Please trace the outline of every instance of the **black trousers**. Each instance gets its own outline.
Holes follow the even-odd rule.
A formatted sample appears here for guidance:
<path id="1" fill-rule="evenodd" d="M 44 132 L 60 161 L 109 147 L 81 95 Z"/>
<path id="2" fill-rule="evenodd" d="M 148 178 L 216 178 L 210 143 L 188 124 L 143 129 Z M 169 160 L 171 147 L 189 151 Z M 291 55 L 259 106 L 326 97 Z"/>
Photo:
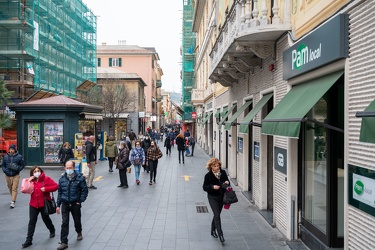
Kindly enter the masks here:
<path id="1" fill-rule="evenodd" d="M 170 155 L 171 151 L 171 146 L 168 147 L 167 145 L 166 150 L 166 155 L 168 155 L 168 151 Z"/>
<path id="2" fill-rule="evenodd" d="M 29 218 L 28 231 L 26 240 L 32 242 L 34 234 L 38 216 L 39 213 L 41 213 L 41 216 L 43 221 L 48 229 L 49 229 L 50 233 L 55 232 L 55 228 L 53 224 L 51 219 L 50 219 L 49 215 L 44 213 L 44 207 L 39 208 L 35 208 L 31 206 L 29 206 Z"/>
<path id="3" fill-rule="evenodd" d="M 153 179 L 154 181 L 156 180 L 157 170 L 158 160 L 152 161 L 154 160 L 149 160 L 148 163 L 148 165 L 150 173 L 150 183 Z"/>
<path id="4" fill-rule="evenodd" d="M 181 163 L 181 154 L 182 156 L 182 161 L 184 164 L 184 150 L 178 150 L 179 154 L 178 152 L 179 156 L 179 163 Z"/>
<path id="5" fill-rule="evenodd" d="M 115 157 L 108 157 L 109 169 L 112 170 L 113 169 L 113 165 L 114 163 Z"/>
<path id="6" fill-rule="evenodd" d="M 208 199 L 209 203 L 214 215 L 213 218 L 211 225 L 211 229 L 213 232 L 216 228 L 216 230 L 219 236 L 221 236 L 224 234 L 223 233 L 221 225 L 221 220 L 220 215 L 223 208 L 223 195 L 216 196 L 210 195 L 208 195 Z"/>
<path id="7" fill-rule="evenodd" d="M 120 185 L 123 186 L 128 186 L 127 175 L 126 169 L 121 169 L 123 170 L 119 170 Z"/>
<path id="8" fill-rule="evenodd" d="M 195 144 L 192 144 L 191 147 L 191 156 L 193 156 Z"/>
<path id="9" fill-rule="evenodd" d="M 69 219 L 70 219 L 69 215 L 71 212 L 74 222 L 75 231 L 78 233 L 82 233 L 81 214 L 81 206 L 80 204 L 72 203 L 66 204 L 68 203 L 62 203 L 61 208 L 62 220 L 61 231 L 61 235 L 60 237 L 61 243 L 65 243 L 68 244 L 69 226 Z"/>

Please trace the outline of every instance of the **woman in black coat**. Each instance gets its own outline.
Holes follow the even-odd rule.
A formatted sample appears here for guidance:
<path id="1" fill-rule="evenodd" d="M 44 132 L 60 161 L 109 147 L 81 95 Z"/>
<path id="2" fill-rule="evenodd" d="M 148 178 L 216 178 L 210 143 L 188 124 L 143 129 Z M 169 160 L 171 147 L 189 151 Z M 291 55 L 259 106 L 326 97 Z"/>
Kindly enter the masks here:
<path id="1" fill-rule="evenodd" d="M 182 134 L 178 134 L 178 136 L 176 138 L 176 143 L 179 154 L 179 163 L 181 163 L 181 154 L 182 156 L 182 161 L 184 165 L 184 158 L 185 146 L 185 142 L 184 138 Z"/>
<path id="2" fill-rule="evenodd" d="M 225 242 L 221 225 L 221 220 L 220 216 L 223 206 L 223 200 L 226 189 L 229 185 L 229 180 L 226 171 L 221 169 L 221 163 L 219 159 L 215 158 L 211 158 L 207 163 L 206 167 L 209 172 L 205 176 L 203 186 L 203 190 L 207 192 L 208 199 L 209 203 L 214 215 L 211 225 L 211 235 L 216 238 L 220 237 L 219 238 L 221 242 Z"/>
<path id="3" fill-rule="evenodd" d="M 129 150 L 127 144 L 127 143 L 122 141 L 119 146 L 119 150 L 117 166 L 116 168 L 120 169 L 119 170 L 120 185 L 117 187 L 122 188 L 128 188 L 127 173 L 127 163 L 129 159 Z"/>
<path id="4" fill-rule="evenodd" d="M 65 163 L 69 160 L 73 158 L 74 158 L 74 154 L 71 148 L 71 146 L 69 142 L 65 142 L 61 148 L 60 149 L 58 153 L 58 158 L 59 158 L 61 163 L 65 166 Z"/>

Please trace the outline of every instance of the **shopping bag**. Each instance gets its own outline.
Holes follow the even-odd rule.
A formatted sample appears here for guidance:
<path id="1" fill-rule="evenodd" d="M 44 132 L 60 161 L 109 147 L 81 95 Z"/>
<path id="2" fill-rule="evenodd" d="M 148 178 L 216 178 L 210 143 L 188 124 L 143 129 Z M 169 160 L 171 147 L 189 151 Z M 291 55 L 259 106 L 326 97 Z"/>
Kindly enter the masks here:
<path id="1" fill-rule="evenodd" d="M 235 192 L 231 187 L 228 187 L 225 193 L 224 194 L 223 203 L 226 204 L 232 204 L 238 202 L 238 199 Z"/>
<path id="2" fill-rule="evenodd" d="M 129 167 L 126 169 L 127 173 L 131 173 L 131 167 Z"/>
<path id="3" fill-rule="evenodd" d="M 190 152 L 189 147 L 186 147 L 186 152 L 185 150 L 186 154 L 186 155 L 190 155 Z"/>
<path id="4" fill-rule="evenodd" d="M 29 181 L 29 178 L 24 178 L 22 181 L 21 188 L 21 192 L 25 194 L 32 194 L 34 190 L 34 185 L 33 183 Z"/>
<path id="5" fill-rule="evenodd" d="M 48 200 L 45 196 L 44 199 L 44 213 L 47 214 L 55 214 L 56 212 L 56 204 L 53 193 L 51 193 L 51 200 Z"/>

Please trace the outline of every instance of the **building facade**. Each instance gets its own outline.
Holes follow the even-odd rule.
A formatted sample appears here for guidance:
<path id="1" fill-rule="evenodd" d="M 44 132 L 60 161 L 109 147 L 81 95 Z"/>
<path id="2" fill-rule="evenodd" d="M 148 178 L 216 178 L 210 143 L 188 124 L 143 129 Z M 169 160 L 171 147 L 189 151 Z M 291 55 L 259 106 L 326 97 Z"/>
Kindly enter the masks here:
<path id="1" fill-rule="evenodd" d="M 144 119 L 146 128 L 150 126 L 156 128 L 159 124 L 159 112 L 157 104 L 157 89 L 162 87 L 161 77 L 163 73 L 161 68 L 158 63 L 159 59 L 158 54 L 154 48 L 146 48 L 133 45 L 127 45 L 120 41 L 119 45 L 107 45 L 105 42 L 97 47 L 97 67 L 115 68 L 125 73 L 135 73 L 142 78 L 146 85 L 144 95 L 145 95 L 146 111 Z"/>
<path id="2" fill-rule="evenodd" d="M 374 184 L 372 155 L 374 151 L 371 121 L 374 115 L 374 88 L 372 82 L 372 69 L 365 67 L 373 61 L 371 56 L 373 37 L 369 31 L 374 5 L 372 1 L 195 1 L 195 16 L 193 28 L 196 33 L 196 77 L 192 100 L 200 115 L 200 125 L 197 130 L 199 143 L 211 155 L 220 158 L 232 180 L 257 207 L 259 211 L 270 224 L 277 227 L 288 239 L 301 239 L 310 249 L 342 247 L 346 249 L 370 249 L 374 247 L 372 240 L 375 232 L 371 226 L 375 216 L 372 189 Z"/>

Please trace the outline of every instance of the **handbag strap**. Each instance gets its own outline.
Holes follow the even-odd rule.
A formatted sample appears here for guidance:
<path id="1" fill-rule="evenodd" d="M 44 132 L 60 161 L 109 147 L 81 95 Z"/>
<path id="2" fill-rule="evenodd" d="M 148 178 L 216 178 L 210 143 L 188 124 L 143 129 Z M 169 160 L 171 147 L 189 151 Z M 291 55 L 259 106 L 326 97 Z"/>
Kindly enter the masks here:
<path id="1" fill-rule="evenodd" d="M 51 198 L 55 199 L 54 198 L 54 196 L 53 192 L 50 192 L 51 196 Z M 46 194 L 44 191 L 43 193 L 46 198 Z M 43 182 L 42 187 L 44 187 L 44 179 Z"/>

